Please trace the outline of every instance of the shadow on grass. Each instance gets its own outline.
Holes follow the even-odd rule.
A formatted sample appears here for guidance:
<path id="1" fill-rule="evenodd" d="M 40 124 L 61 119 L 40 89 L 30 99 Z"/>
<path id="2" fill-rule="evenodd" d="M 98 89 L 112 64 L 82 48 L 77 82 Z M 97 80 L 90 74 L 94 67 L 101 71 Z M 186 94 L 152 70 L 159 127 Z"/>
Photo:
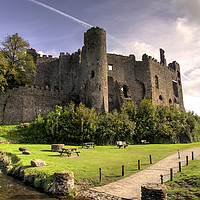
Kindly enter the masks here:
<path id="1" fill-rule="evenodd" d="M 118 178 L 123 176 L 121 175 L 106 175 L 105 178 L 112 178 L 110 177 L 114 178 Z"/>
<path id="2" fill-rule="evenodd" d="M 40 151 L 47 152 L 53 152 L 50 150 L 42 150 Z"/>

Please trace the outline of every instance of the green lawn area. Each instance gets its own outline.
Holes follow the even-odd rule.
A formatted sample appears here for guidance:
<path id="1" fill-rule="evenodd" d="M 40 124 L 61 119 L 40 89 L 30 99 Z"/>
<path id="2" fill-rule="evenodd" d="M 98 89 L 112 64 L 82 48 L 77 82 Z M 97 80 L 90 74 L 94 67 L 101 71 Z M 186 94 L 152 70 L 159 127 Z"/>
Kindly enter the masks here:
<path id="1" fill-rule="evenodd" d="M 172 154 L 176 153 L 178 149 L 181 151 L 187 149 L 199 146 L 200 143 L 193 143 L 189 144 L 158 144 L 136 145 L 130 145 L 126 148 L 122 148 L 120 149 L 116 146 L 97 146 L 93 149 L 83 149 L 79 145 L 78 148 L 81 152 L 79 157 L 62 157 L 56 152 L 51 152 L 51 144 L 0 144 L 0 152 L 8 152 L 18 156 L 21 160 L 21 164 L 22 164 L 27 173 L 39 173 L 43 172 L 48 175 L 52 175 L 56 172 L 66 170 L 73 171 L 75 176 L 75 184 L 81 187 L 81 188 L 94 186 L 95 185 L 99 185 L 99 168 L 103 169 L 102 170 L 102 185 L 122 178 L 122 165 L 126 166 L 125 167 L 125 177 L 130 175 L 138 171 L 137 163 L 139 159 L 141 162 L 141 169 L 147 168 L 150 164 L 149 157 L 151 154 L 153 163 L 154 163 Z M 17 125 L 11 125 L 7 126 L 0 126 L 0 141 L 16 140 L 20 140 L 21 137 L 19 132 L 12 132 L 17 129 Z M 34 159 L 40 159 L 44 160 L 47 164 L 47 166 L 37 168 L 31 167 L 30 162 Z M 19 147 L 27 147 L 31 154 L 32 155 L 25 155 L 18 151 Z M 70 146 L 65 143 L 65 147 L 76 147 L 74 146 Z"/>
<path id="2" fill-rule="evenodd" d="M 18 156 L 21 160 L 22 164 L 25 168 L 27 172 L 31 172 L 36 171 L 43 172 L 49 175 L 53 175 L 54 172 L 66 170 L 73 171 L 75 176 L 76 184 L 81 185 L 86 184 L 88 188 L 93 185 L 99 185 L 99 168 L 102 168 L 102 184 L 114 181 L 121 178 L 121 173 L 122 165 L 126 166 L 125 167 L 125 176 L 128 176 L 138 171 L 137 166 L 138 160 L 141 160 L 141 170 L 150 165 L 149 164 L 149 155 L 153 156 L 152 157 L 153 163 L 174 153 L 179 149 L 180 151 L 186 149 L 198 146 L 200 145 L 200 143 L 195 143 L 191 144 L 159 144 L 137 145 L 130 145 L 126 148 L 122 148 L 120 149 L 116 146 L 96 146 L 95 149 L 83 149 L 79 146 L 78 148 L 81 152 L 79 157 L 60 157 L 58 152 L 51 152 L 51 145 L 33 144 L 35 145 L 27 144 L 0 144 L 0 151 L 9 152 Z M 31 159 L 40 159 L 44 160 L 47 164 L 47 166 L 38 168 L 34 168 L 30 166 Z M 24 155 L 18 150 L 20 146 L 27 147 L 31 154 L 32 155 Z M 73 147 L 71 146 L 65 145 L 65 147 Z"/>
<path id="3" fill-rule="evenodd" d="M 200 160 L 189 161 L 189 165 L 182 168 L 182 172 L 178 173 L 174 176 L 174 180 L 167 183 L 166 183 L 168 190 L 168 199 L 171 200 L 177 200 L 175 199 L 184 200 L 188 199 L 195 200 L 199 200 L 200 198 L 200 174 L 199 170 L 200 166 Z"/>

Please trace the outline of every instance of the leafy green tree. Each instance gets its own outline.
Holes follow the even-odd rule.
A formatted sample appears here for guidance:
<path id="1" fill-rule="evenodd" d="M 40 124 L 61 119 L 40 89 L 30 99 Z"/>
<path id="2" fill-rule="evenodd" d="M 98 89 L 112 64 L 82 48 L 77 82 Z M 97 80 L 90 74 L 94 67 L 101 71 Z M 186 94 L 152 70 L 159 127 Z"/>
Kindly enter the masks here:
<path id="1" fill-rule="evenodd" d="M 27 84 L 29 84 L 28 85 L 32 83 L 32 78 L 35 74 L 35 64 L 34 64 L 32 56 L 28 53 L 29 43 L 23 39 L 16 33 L 16 34 L 9 36 L 8 35 L 2 43 L 1 41 L 2 48 L 0 49 L 1 53 L 0 58 L 0 69 L 1 77 L 0 81 L 1 85 L 1 91 L 3 91 L 8 88 L 10 89 L 14 87 L 23 86 Z"/>
<path id="2" fill-rule="evenodd" d="M 97 144 L 101 144 L 105 145 L 110 144 L 116 144 L 117 141 L 125 141 L 129 143 L 134 143 L 133 138 L 135 135 L 135 131 L 134 133 L 135 127 L 135 122 L 130 121 L 129 118 L 128 114 L 125 112 L 117 112 L 117 110 L 115 110 L 111 113 L 105 113 L 100 115 L 99 118 L 97 128 L 95 135 L 95 140 Z"/>
<path id="3" fill-rule="evenodd" d="M 8 70 L 8 62 L 5 57 L 4 58 L 3 52 L 0 51 L 0 91 L 4 92 L 5 89 L 8 85 L 6 77 L 6 74 Z"/>
<path id="4" fill-rule="evenodd" d="M 155 131 L 155 125 L 157 122 L 156 110 L 155 107 L 150 100 L 147 100 L 145 99 L 141 101 L 138 107 L 137 117 L 136 126 L 136 130 L 138 142 L 140 142 L 141 139 L 146 139 L 150 141 L 148 142 L 153 142 L 151 141 L 155 136 L 154 137 Z"/>

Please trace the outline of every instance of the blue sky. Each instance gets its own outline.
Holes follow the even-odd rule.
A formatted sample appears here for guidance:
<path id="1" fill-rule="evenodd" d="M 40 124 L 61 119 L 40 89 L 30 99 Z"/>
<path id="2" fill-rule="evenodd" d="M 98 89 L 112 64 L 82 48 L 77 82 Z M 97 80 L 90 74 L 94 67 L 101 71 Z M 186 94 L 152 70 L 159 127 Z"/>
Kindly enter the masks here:
<path id="1" fill-rule="evenodd" d="M 109 52 L 126 55 L 134 54 L 137 60 L 141 60 L 142 55 L 146 53 L 159 60 L 159 48 L 164 48 L 167 61 L 167 64 L 175 60 L 181 65 L 182 81 L 184 96 L 184 102 L 186 110 L 193 111 L 200 115 L 200 37 L 200 0 L 0 0 L 0 40 L 2 41 L 7 36 L 17 32 L 22 37 L 29 42 L 31 47 L 36 49 L 39 53 L 51 54 L 57 57 L 60 52 L 66 52 L 73 53 L 83 46 L 83 38 L 84 32 L 92 26 L 98 26 L 105 29 L 107 33 L 107 47 Z"/>

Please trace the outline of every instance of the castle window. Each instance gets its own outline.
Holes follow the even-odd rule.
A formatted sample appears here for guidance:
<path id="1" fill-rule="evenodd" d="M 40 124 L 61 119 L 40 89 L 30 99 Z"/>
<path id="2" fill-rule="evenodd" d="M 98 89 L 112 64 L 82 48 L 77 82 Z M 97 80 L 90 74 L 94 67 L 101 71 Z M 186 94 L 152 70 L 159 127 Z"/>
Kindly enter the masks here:
<path id="1" fill-rule="evenodd" d="M 159 89 L 159 82 L 158 77 L 159 76 L 155 75 L 155 84 L 157 89 Z"/>
<path id="2" fill-rule="evenodd" d="M 180 78 L 180 72 L 178 70 L 177 73 L 178 78 Z"/>
<path id="3" fill-rule="evenodd" d="M 169 98 L 169 104 L 173 103 L 172 102 L 171 98 L 170 100 Z"/>
<path id="4" fill-rule="evenodd" d="M 174 94 L 177 98 L 178 96 L 178 85 L 176 81 L 171 82 L 173 83 L 173 88 Z"/>
<path id="5" fill-rule="evenodd" d="M 162 96 L 160 94 L 159 98 L 162 102 L 163 99 Z"/>
<path id="6" fill-rule="evenodd" d="M 178 81 L 179 85 L 181 85 L 181 81 L 179 79 Z"/>
<path id="7" fill-rule="evenodd" d="M 128 98 L 128 90 L 127 86 L 124 85 L 121 89 L 123 92 L 124 98 Z"/>
<path id="8" fill-rule="evenodd" d="M 111 71 L 113 70 L 113 65 L 109 64 L 108 65 L 108 70 Z"/>
<path id="9" fill-rule="evenodd" d="M 92 69 L 91 74 L 91 78 L 94 78 L 95 74 L 95 73 Z"/>

